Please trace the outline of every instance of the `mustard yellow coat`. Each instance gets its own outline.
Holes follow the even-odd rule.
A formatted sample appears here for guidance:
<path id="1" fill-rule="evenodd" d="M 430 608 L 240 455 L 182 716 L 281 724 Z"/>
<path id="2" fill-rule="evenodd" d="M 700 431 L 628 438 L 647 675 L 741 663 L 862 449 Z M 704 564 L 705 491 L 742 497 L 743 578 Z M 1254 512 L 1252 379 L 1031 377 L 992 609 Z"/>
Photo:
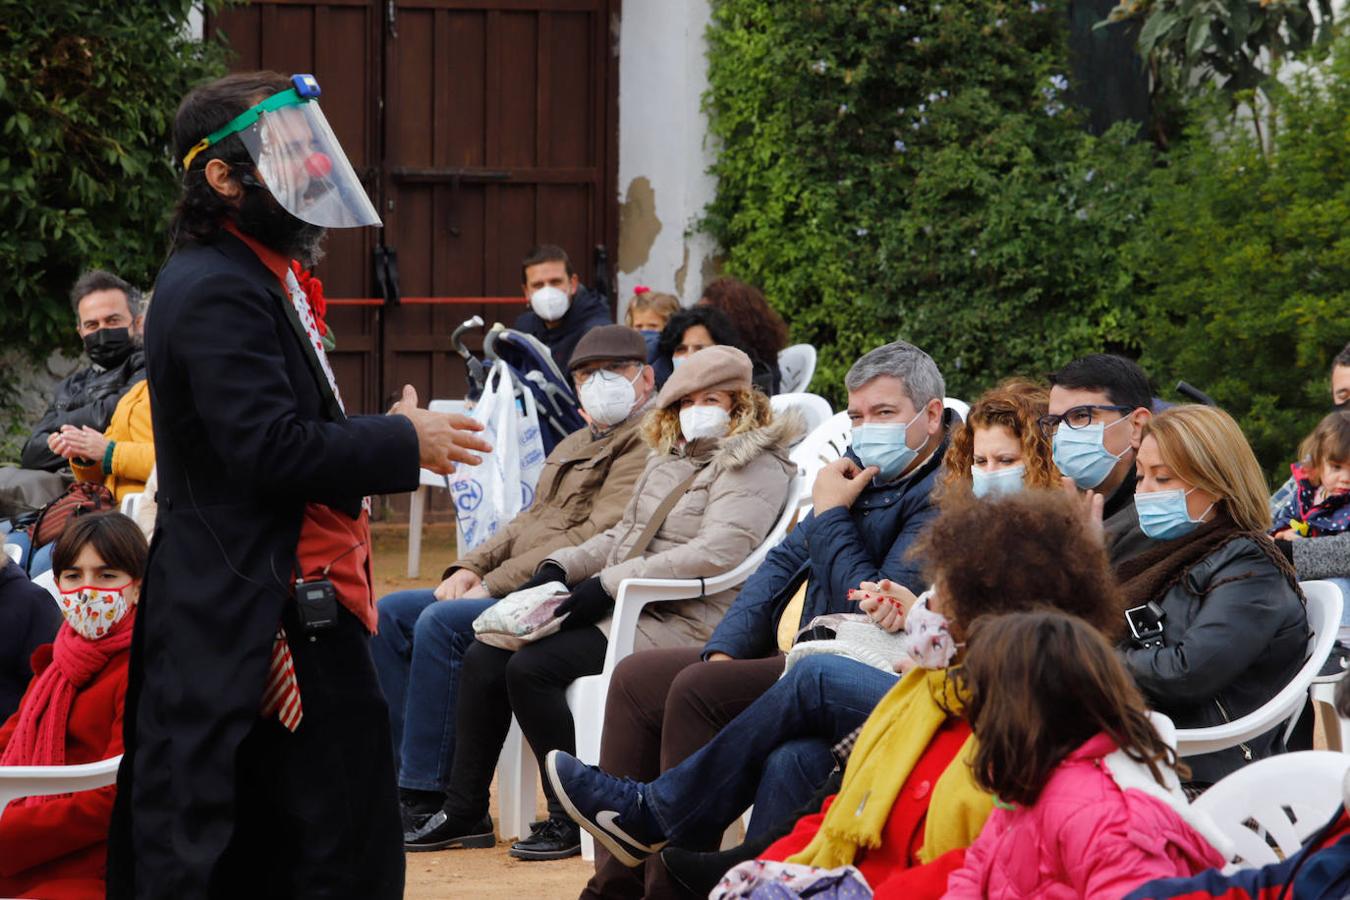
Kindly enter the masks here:
<path id="1" fill-rule="evenodd" d="M 142 492 L 155 463 L 150 400 L 147 380 L 141 380 L 131 387 L 118 403 L 104 436 L 115 443 L 110 472 L 103 472 L 102 459 L 89 466 L 80 465 L 72 461 L 71 466 L 77 480 L 89 482 L 102 481 L 119 502 L 128 494 Z"/>

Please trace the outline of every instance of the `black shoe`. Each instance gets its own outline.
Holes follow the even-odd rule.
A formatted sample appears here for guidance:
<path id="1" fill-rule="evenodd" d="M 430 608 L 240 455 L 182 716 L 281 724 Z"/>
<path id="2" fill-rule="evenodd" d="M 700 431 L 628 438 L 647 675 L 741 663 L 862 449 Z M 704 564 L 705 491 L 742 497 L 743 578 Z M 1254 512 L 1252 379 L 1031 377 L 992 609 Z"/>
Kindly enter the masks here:
<path id="1" fill-rule="evenodd" d="M 659 858 L 666 868 L 672 882 L 689 898 L 706 898 L 719 883 L 729 869 L 743 861 L 736 852 L 739 848 L 721 852 L 697 852 L 671 847 L 667 847 L 660 851 Z"/>
<path id="2" fill-rule="evenodd" d="M 435 791 L 424 791 L 399 788 L 400 812 L 403 832 L 416 831 L 427 819 L 441 809 L 446 799 L 443 792 Z"/>
<path id="3" fill-rule="evenodd" d="M 532 833 L 529 837 L 515 843 L 509 851 L 510 856 L 524 860 L 556 860 L 572 857 L 580 854 L 580 828 L 570 820 L 551 818 L 543 822 L 536 823 L 531 826 Z"/>
<path id="4" fill-rule="evenodd" d="M 488 848 L 496 845 L 492 819 L 486 815 L 475 821 L 451 817 L 444 808 L 428 815 L 413 814 L 409 817 L 412 828 L 405 827 L 404 836 L 405 849 L 412 852 L 439 850 L 453 847 L 472 848 Z"/>

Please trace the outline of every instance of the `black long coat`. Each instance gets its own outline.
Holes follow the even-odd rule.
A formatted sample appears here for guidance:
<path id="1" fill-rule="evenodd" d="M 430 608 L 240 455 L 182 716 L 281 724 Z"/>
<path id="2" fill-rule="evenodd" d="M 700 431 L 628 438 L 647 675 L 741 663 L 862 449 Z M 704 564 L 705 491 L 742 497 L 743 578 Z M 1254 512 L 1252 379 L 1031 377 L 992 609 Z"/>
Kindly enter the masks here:
<path id="1" fill-rule="evenodd" d="M 159 481 L 159 510 L 133 643 L 125 729 L 126 756 L 122 766 L 110 848 L 110 896 L 131 896 L 131 847 L 134 840 L 136 896 L 204 897 L 213 867 L 231 838 L 235 808 L 235 752 L 258 718 L 275 631 L 293 591 L 290 581 L 305 503 L 319 502 L 357 517 L 363 495 L 415 490 L 419 471 L 418 441 L 409 419 L 401 416 L 342 416 L 305 345 L 296 316 L 275 277 L 244 243 L 225 232 L 213 243 L 175 251 L 159 275 L 145 334 Z"/>

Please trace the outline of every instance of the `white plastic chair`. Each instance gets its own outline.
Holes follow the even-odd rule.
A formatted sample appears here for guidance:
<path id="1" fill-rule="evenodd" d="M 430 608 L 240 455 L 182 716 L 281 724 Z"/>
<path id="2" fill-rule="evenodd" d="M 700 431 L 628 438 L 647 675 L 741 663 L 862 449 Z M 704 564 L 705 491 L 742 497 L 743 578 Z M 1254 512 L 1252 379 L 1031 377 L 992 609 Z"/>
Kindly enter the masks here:
<path id="1" fill-rule="evenodd" d="M 410 507 L 407 571 L 407 578 L 418 578 L 420 574 L 420 559 L 423 523 L 429 486 L 449 490 L 449 478 L 424 468 L 419 472 L 419 487 L 411 494 Z M 468 414 L 471 408 L 468 400 L 431 400 L 427 407 L 429 411 L 445 413 Z M 458 523 L 456 525 L 457 550 L 459 546 Z"/>
<path id="2" fill-rule="evenodd" d="M 779 352 L 778 361 L 781 378 L 781 389 L 783 393 L 803 392 L 807 390 L 814 375 L 817 361 L 817 349 L 809 344 L 794 344 Z"/>
<path id="3" fill-rule="evenodd" d="M 570 685 L 565 695 L 575 723 L 577 758 L 588 764 L 598 764 L 606 695 L 615 666 L 633 652 L 638 621 L 644 608 L 651 603 L 698 598 L 740 586 L 761 565 L 771 549 L 780 542 L 799 513 L 799 498 L 804 490 L 809 502 L 809 485 L 800 469 L 789 485 L 782 512 L 762 542 L 740 565 L 725 573 L 703 579 L 626 579 L 619 584 L 602 673 L 579 678 Z M 499 761 L 497 771 L 500 836 L 506 839 L 527 836 L 529 822 L 533 820 L 537 763 L 524 740 L 511 740 L 518 728 L 513 719 L 512 730 Z M 594 844 L 588 833 L 582 833 L 582 856 L 589 860 L 594 858 Z"/>
<path id="4" fill-rule="evenodd" d="M 60 594 L 52 572 L 49 570 L 32 577 L 32 582 L 48 591 L 51 596 L 59 602 L 60 598 Z"/>
<path id="5" fill-rule="evenodd" d="M 965 401 L 951 397 L 944 397 L 944 407 L 953 411 L 959 417 L 962 422 L 966 421 L 969 415 L 970 407 Z"/>
<path id="6" fill-rule="evenodd" d="M 1312 633 L 1307 660 L 1296 676 L 1269 701 L 1258 709 L 1231 722 L 1206 728 L 1176 730 L 1178 753 L 1184 758 L 1224 750 L 1265 733 L 1282 723 L 1286 723 L 1284 738 L 1289 738 L 1302 711 L 1314 678 L 1330 654 L 1340 623 L 1342 607 L 1341 593 L 1337 587 L 1324 581 L 1309 581 L 1300 583 L 1307 600 L 1307 618 Z"/>
<path id="7" fill-rule="evenodd" d="M 0 767 L 0 815 L 10 802 L 24 797 L 71 793 L 104 787 L 115 783 L 121 755 L 92 763 L 67 766 L 12 766 Z"/>
<path id="8" fill-rule="evenodd" d="M 135 492 L 126 495 L 121 502 L 120 507 L 120 512 L 125 515 L 135 520 L 141 502 L 143 498 L 143 493 L 139 492 Z"/>
<path id="9" fill-rule="evenodd" d="M 833 415 L 833 410 L 828 401 L 818 395 L 807 393 L 781 393 L 770 398 L 771 407 L 776 416 L 791 408 L 801 413 L 805 422 L 808 435 L 826 421 Z M 805 435 L 797 443 L 804 439 Z"/>
<path id="10" fill-rule="evenodd" d="M 1207 814 L 1232 841 L 1235 849 L 1234 862 L 1241 861 L 1242 866 L 1257 867 L 1276 863 L 1292 854 L 1338 810 L 1342 801 L 1342 783 L 1350 764 L 1350 756 L 1326 751 L 1304 751 L 1273 756 L 1250 764 L 1225 777 L 1198 797 L 1193 804 L 1196 809 Z M 1269 839 L 1276 843 L 1279 855 L 1269 844 Z M 1253 822 L 1261 831 L 1253 830 L 1247 822 Z"/>

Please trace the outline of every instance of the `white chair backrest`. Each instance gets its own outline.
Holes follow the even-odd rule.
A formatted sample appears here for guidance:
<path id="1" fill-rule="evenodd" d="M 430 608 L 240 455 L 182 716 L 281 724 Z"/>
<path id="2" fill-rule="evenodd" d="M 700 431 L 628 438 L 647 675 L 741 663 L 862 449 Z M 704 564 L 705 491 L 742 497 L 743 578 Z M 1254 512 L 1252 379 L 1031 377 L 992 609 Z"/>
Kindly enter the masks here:
<path id="1" fill-rule="evenodd" d="M 49 570 L 32 577 L 33 583 L 42 587 L 49 592 L 55 600 L 60 601 L 60 595 L 52 572 Z"/>
<path id="2" fill-rule="evenodd" d="M 120 506 L 120 513 L 135 520 L 143 495 L 139 492 L 127 494 L 122 500 Z"/>
<path id="3" fill-rule="evenodd" d="M 814 346 L 807 344 L 796 344 L 788 347 L 779 353 L 778 361 L 781 377 L 781 389 L 783 393 L 803 392 L 807 390 L 814 375 L 817 359 L 817 352 Z"/>
<path id="4" fill-rule="evenodd" d="M 13 544 L 4 544 L 4 552 L 9 556 L 12 561 L 17 564 L 21 561 L 23 551 L 20 546 Z"/>
<path id="5" fill-rule="evenodd" d="M 970 409 L 969 404 L 959 399 L 950 397 L 944 397 L 944 407 L 953 411 L 963 422 L 967 420 Z"/>
<path id="6" fill-rule="evenodd" d="M 24 797 L 71 793 L 104 787 L 115 783 L 121 759 L 121 755 L 93 763 L 65 766 L 12 766 L 0 767 L 0 815 L 10 802 Z"/>
<path id="7" fill-rule="evenodd" d="M 771 406 L 776 416 L 789 409 L 795 409 L 802 415 L 806 426 L 806 434 L 797 440 L 797 444 L 832 416 L 833 411 L 828 401 L 818 395 L 807 393 L 781 393 L 770 398 Z"/>
<path id="8" fill-rule="evenodd" d="M 1230 748 L 1266 732 L 1277 725 L 1285 724 L 1285 738 L 1291 733 L 1304 707 L 1311 684 L 1330 653 L 1336 638 L 1342 611 L 1341 591 L 1335 585 L 1324 581 L 1307 581 L 1300 584 L 1307 599 L 1307 617 L 1311 632 L 1307 660 L 1296 676 L 1269 701 L 1258 709 L 1231 722 L 1212 727 L 1195 729 L 1177 729 L 1178 752 L 1185 758 Z"/>
<path id="9" fill-rule="evenodd" d="M 432 400 L 427 403 L 427 409 L 432 412 L 453 413 L 466 415 L 470 413 L 472 408 L 467 400 Z M 424 468 L 420 470 L 419 477 L 420 484 L 433 486 L 448 489 L 449 485 L 448 478 Z"/>
<path id="10" fill-rule="evenodd" d="M 1250 764 L 1225 777 L 1198 797 L 1193 804 L 1196 809 L 1207 814 L 1233 842 L 1236 851 L 1234 859 L 1251 868 L 1276 863 L 1281 859 L 1267 841 L 1273 839 L 1284 859 L 1296 852 L 1304 841 L 1325 824 L 1341 805 L 1343 780 L 1350 765 L 1350 755 L 1321 751 L 1304 751 L 1273 756 Z M 1260 831 L 1253 830 L 1247 822 L 1253 823 Z"/>
<path id="11" fill-rule="evenodd" d="M 851 424 L 847 411 L 833 415 L 806 436 L 791 452 L 791 458 L 797 465 L 802 474 L 804 488 L 800 501 L 803 505 L 810 502 L 812 485 L 820 469 L 830 462 L 844 455 L 851 441 Z"/>

